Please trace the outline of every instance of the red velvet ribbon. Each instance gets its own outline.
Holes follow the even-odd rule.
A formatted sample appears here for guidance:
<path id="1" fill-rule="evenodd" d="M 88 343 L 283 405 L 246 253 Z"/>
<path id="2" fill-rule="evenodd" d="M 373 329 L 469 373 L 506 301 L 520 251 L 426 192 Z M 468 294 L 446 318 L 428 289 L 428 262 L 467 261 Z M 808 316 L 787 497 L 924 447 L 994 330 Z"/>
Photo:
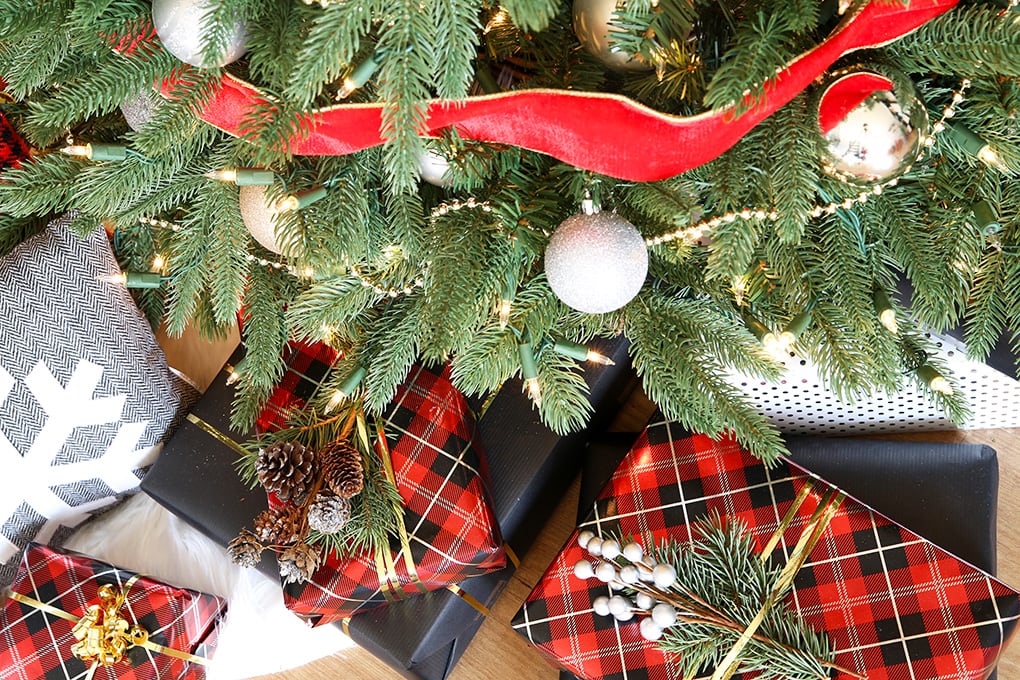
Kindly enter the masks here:
<path id="1" fill-rule="evenodd" d="M 846 17 L 829 38 L 791 62 L 777 77 L 764 104 L 736 117 L 730 109 L 714 110 L 691 118 L 663 114 L 616 94 L 536 89 L 475 97 L 456 103 L 430 101 L 422 135 L 431 135 L 452 126 L 463 138 L 513 145 L 548 154 L 577 167 L 625 180 L 652 181 L 667 178 L 702 165 L 721 155 L 756 125 L 797 96 L 840 57 L 855 50 L 878 47 L 894 41 L 955 6 L 959 0 L 912 0 L 905 6 L 895 2 L 874 0 Z M 292 138 L 291 149 L 295 155 L 345 155 L 381 144 L 382 103 L 340 105 L 310 112 L 314 124 L 308 136 Z M 241 136 L 245 115 L 261 96 L 256 87 L 225 75 L 220 90 L 201 114 L 203 120 L 232 135 Z M 164 84 L 163 91 L 168 95 L 172 84 Z"/>

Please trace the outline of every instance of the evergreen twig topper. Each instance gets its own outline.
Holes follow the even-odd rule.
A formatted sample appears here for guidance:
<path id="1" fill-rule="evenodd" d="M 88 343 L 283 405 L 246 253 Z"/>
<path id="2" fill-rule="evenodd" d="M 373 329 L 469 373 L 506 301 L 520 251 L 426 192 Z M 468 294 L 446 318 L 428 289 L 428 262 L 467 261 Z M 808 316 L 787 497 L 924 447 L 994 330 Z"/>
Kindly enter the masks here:
<path id="1" fill-rule="evenodd" d="M 694 530 L 698 538 L 689 543 L 666 540 L 647 552 L 639 543 L 619 536 L 602 538 L 589 531 L 579 532 L 578 541 L 592 556 L 575 563 L 574 574 L 580 578 L 595 578 L 607 584 L 612 594 L 593 599 L 593 611 L 602 616 L 612 615 L 621 622 L 643 616 L 640 631 L 645 640 L 656 641 L 663 651 L 672 655 L 683 680 L 708 672 L 713 680 L 726 680 L 738 672 L 755 672 L 763 680 L 817 680 L 830 677 L 832 669 L 856 678 L 866 677 L 834 662 L 835 652 L 826 634 L 817 632 L 783 603 L 795 577 L 844 497 L 836 490 L 826 493 L 804 528 L 786 563 L 777 565 L 769 558 L 808 494 L 805 489 L 760 553 L 744 522 L 734 518 L 724 522 L 716 512 L 695 522 Z"/>

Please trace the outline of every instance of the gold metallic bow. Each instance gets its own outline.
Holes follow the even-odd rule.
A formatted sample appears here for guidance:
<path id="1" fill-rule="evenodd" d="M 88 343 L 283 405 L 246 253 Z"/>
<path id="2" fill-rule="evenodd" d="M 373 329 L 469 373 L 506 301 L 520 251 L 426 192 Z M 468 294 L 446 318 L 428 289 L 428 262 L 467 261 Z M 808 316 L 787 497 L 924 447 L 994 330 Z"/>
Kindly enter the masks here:
<path id="1" fill-rule="evenodd" d="M 100 602 L 89 606 L 84 615 L 73 627 L 72 632 L 78 642 L 71 647 L 72 654 L 86 663 L 110 666 L 120 662 L 128 649 L 133 646 L 142 645 L 148 640 L 148 633 L 138 625 L 132 625 L 119 613 L 126 600 L 127 587 L 119 591 L 110 585 L 102 585 L 98 591 Z"/>

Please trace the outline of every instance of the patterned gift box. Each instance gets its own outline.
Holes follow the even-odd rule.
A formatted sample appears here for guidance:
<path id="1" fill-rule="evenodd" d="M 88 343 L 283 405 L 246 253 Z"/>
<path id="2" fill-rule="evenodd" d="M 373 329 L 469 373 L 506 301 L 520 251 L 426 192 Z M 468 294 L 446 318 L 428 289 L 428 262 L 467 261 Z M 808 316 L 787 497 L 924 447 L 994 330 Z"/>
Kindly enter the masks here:
<path id="1" fill-rule="evenodd" d="M 875 680 L 980 680 L 992 672 L 1003 647 L 1015 631 L 1020 613 L 1020 594 L 849 497 L 845 499 L 799 573 L 787 602 L 817 630 L 826 630 L 837 652 L 835 662 Z M 744 521 L 761 549 L 770 538 L 802 489 L 811 488 L 775 552 L 787 557 L 829 485 L 788 460 L 768 469 L 730 440 L 716 442 L 705 436 L 687 434 L 676 423 L 656 422 L 644 432 L 597 499 L 592 511 L 578 529 L 690 541 L 692 521 L 712 512 Z M 573 565 L 587 554 L 578 546 L 576 531 L 517 614 L 512 626 L 552 660 L 582 678 L 661 679 L 677 677 L 676 665 L 656 645 L 641 638 L 637 617 L 626 623 L 593 614 L 592 599 L 609 592 L 607 586 L 595 580 L 583 581 L 573 575 Z"/>
<path id="2" fill-rule="evenodd" d="M 439 373 L 415 365 L 384 413 L 380 424 L 387 435 L 377 439 L 377 450 L 403 501 L 402 533 L 392 540 L 389 554 L 364 554 L 344 560 L 330 554 L 310 582 L 285 586 L 285 604 L 290 610 L 317 625 L 346 619 L 354 614 L 406 597 L 452 586 L 470 577 L 501 569 L 507 563 L 502 538 L 489 498 L 483 451 L 477 438 L 474 417 L 464 397 L 450 382 L 448 367 Z M 262 431 L 282 426 L 289 411 L 316 397 L 323 388 L 322 379 L 338 355 L 327 346 L 294 344 L 286 358 L 288 370 L 256 424 Z"/>
<path id="3" fill-rule="evenodd" d="M 218 625 L 226 610 L 226 602 L 214 596 L 172 586 L 81 556 L 34 544 L 25 553 L 16 580 L 12 585 L 0 616 L 0 680 L 73 680 L 199 680 L 206 677 L 205 664 L 215 647 Z M 121 614 L 131 625 L 137 624 L 148 633 L 147 645 L 130 647 L 122 660 L 110 666 L 99 666 L 91 676 L 89 664 L 77 658 L 71 648 L 78 640 L 74 633 L 75 621 L 84 616 L 89 608 L 100 601 L 100 587 L 110 585 L 118 592 L 127 591 Z"/>

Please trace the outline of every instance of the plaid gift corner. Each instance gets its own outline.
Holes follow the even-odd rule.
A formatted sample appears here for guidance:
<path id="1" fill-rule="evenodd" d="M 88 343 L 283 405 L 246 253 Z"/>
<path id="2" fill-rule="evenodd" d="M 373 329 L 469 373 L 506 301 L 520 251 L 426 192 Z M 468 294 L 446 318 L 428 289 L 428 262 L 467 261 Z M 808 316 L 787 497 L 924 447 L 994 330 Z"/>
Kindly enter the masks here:
<path id="1" fill-rule="evenodd" d="M 89 665 L 72 655 L 71 647 L 76 641 L 72 622 L 10 597 L 0 612 L 0 680 L 84 680 L 89 677 Z M 129 590 L 123 610 L 124 616 L 147 631 L 153 643 L 208 659 L 216 646 L 218 626 L 227 609 L 225 601 L 210 595 L 167 585 L 146 577 L 139 577 Z M 99 586 L 109 584 L 120 590 L 137 574 L 89 558 L 34 544 L 24 554 L 12 591 L 79 618 L 90 605 L 97 603 Z M 114 666 L 97 668 L 94 678 L 98 680 L 201 680 L 206 677 L 205 666 L 139 647 L 129 649 L 124 660 Z"/>
<path id="2" fill-rule="evenodd" d="M 788 461 L 768 469 L 732 441 L 687 434 L 675 423 L 659 422 L 648 427 L 599 496 L 589 514 L 539 582 L 513 621 L 513 627 L 546 656 L 582 678 L 622 680 L 677 678 L 676 664 L 654 644 L 641 638 L 637 618 L 625 623 L 593 614 L 592 599 L 610 592 L 606 584 L 575 578 L 572 565 L 587 554 L 577 545 L 577 533 L 584 529 L 684 541 L 693 540 L 693 521 L 712 512 L 744 521 L 761 548 L 768 541 L 805 485 L 812 488 L 776 551 L 786 559 L 828 484 Z M 981 680 L 989 675 L 1020 620 L 1020 593 L 960 560 L 853 499 L 846 498 L 796 578 L 788 603 L 817 630 L 826 630 L 837 652 L 835 662 L 876 680 Z"/>
<path id="3" fill-rule="evenodd" d="M 384 555 L 365 554 L 342 560 L 331 554 L 309 583 L 288 585 L 285 589 L 285 603 L 294 612 L 318 625 L 337 621 L 388 602 L 456 584 L 469 577 L 500 569 L 506 564 L 500 530 L 491 505 L 483 449 L 477 438 L 474 417 L 463 395 L 451 384 L 449 366 L 438 372 L 415 365 L 381 418 L 388 445 L 395 485 L 404 503 L 403 534 L 391 541 L 391 553 Z M 339 357 L 336 351 L 320 344 L 292 344 L 285 359 L 288 369 L 256 424 L 261 431 L 284 426 L 288 412 L 321 394 L 325 375 Z"/>

